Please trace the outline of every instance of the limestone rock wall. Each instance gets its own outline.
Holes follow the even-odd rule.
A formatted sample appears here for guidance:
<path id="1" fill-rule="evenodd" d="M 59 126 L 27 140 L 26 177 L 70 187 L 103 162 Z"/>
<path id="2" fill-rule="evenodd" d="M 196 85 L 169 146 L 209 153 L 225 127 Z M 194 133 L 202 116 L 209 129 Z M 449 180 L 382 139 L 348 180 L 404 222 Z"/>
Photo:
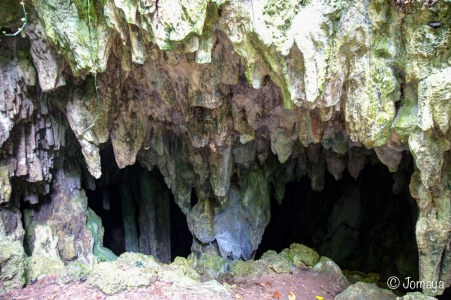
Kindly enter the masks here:
<path id="1" fill-rule="evenodd" d="M 117 165 L 122 168 L 138 162 L 150 169 L 158 167 L 187 219 L 201 250 L 213 241 L 224 257 L 249 259 L 257 248 L 269 219 L 269 187 L 273 185 L 276 198 L 282 201 L 285 183 L 303 176 L 311 178 L 312 189 L 320 191 L 323 187 L 326 169 L 338 180 L 346 167 L 355 178 L 370 159 L 373 149 L 380 161 L 396 172 L 406 149 L 413 153 L 416 167 L 410 186 L 420 211 L 416 232 L 420 259 L 420 274 L 424 280 L 443 280 L 451 285 L 449 244 L 451 240 L 450 180 L 448 174 L 450 140 L 449 121 L 451 92 L 451 27 L 451 1 L 418 1 L 414 4 L 396 5 L 388 0 L 282 0 L 197 0 L 163 1 L 111 0 L 101 1 L 61 0 L 25 0 L 29 23 L 21 35 L 14 37 L 2 36 L 0 44 L 0 200 L 2 213 L 31 205 L 24 219 L 26 228 L 37 222 L 47 223 L 56 238 L 59 258 L 66 263 L 75 260 L 90 264 L 95 240 L 86 226 L 86 197 L 80 185 L 81 175 L 86 169 L 95 179 L 103 176 L 99 151 L 104 144 L 112 143 Z M 10 0 L 5 0 L 0 7 L 11 18 L 0 25 L 10 32 L 21 26 L 20 15 Z M 190 197 L 193 187 L 200 201 L 191 208 Z"/>

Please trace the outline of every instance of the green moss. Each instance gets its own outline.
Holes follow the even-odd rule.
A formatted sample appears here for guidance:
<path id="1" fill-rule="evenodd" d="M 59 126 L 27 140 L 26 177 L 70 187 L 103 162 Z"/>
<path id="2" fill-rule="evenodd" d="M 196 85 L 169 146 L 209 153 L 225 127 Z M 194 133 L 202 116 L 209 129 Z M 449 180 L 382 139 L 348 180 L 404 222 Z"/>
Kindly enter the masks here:
<path id="1" fill-rule="evenodd" d="M 91 232 L 93 239 L 94 243 L 93 248 L 93 254 L 101 261 L 113 261 L 117 259 L 117 257 L 112 251 L 107 248 L 103 247 L 103 239 L 104 231 L 100 217 L 96 215 L 94 211 L 89 208 L 86 210 L 87 220 L 86 228 Z"/>
<path id="2" fill-rule="evenodd" d="M 272 250 L 268 250 L 270 251 L 265 252 L 260 259 L 260 262 L 262 262 L 266 265 L 265 268 L 265 273 L 270 274 L 273 272 L 279 274 L 286 274 L 290 273 L 290 264 L 288 260 L 286 260 L 285 256 L 280 254 L 278 254 L 274 251 Z"/>
<path id="3" fill-rule="evenodd" d="M 5 292 L 11 289 L 22 288 L 26 281 L 25 276 L 26 255 L 20 241 L 16 241 L 11 243 L 6 241 L 0 240 L 0 282 L 3 282 L 0 285 L 0 295 Z"/>
<path id="4" fill-rule="evenodd" d="M 49 259 L 43 255 L 33 255 L 27 259 L 27 282 L 29 282 L 33 279 L 40 278 L 50 275 L 58 273 L 65 267 L 62 261 L 57 259 Z"/>
<path id="5" fill-rule="evenodd" d="M 64 284 L 68 284 L 77 281 L 81 278 L 88 275 L 90 271 L 90 269 L 85 265 L 78 262 L 73 262 L 60 271 L 58 275 L 58 279 L 60 283 Z"/>
<path id="6" fill-rule="evenodd" d="M 294 10 L 293 15 L 294 13 L 295 15 L 300 7 L 298 5 L 294 5 L 295 2 L 290 0 L 267 0 L 267 1 L 263 8 L 263 15 L 267 15 L 271 17 L 273 17 L 277 15 L 286 15 L 286 12 L 290 10 Z M 291 24 L 291 19 L 286 18 L 284 22 L 289 22 L 289 27 Z"/>
<path id="7" fill-rule="evenodd" d="M 193 266 L 194 261 L 192 260 L 187 260 L 186 258 L 180 257 L 176 257 L 173 262 L 168 266 L 170 266 L 172 270 L 174 270 L 178 273 L 183 276 L 185 276 L 195 281 L 196 281 L 200 280 L 200 276 L 196 271 Z"/>
<path id="8" fill-rule="evenodd" d="M 380 37 L 380 38 L 376 40 L 374 48 L 372 49 L 373 55 L 383 58 L 390 58 L 392 55 L 390 48 L 391 46 L 390 39 L 389 39 L 385 37 Z"/>
<path id="9" fill-rule="evenodd" d="M 380 275 L 376 273 L 365 273 L 358 271 L 354 271 L 344 270 L 343 273 L 346 277 L 352 284 L 358 282 L 373 283 L 377 283 L 380 279 Z"/>
<path id="10" fill-rule="evenodd" d="M 265 252 L 259 260 L 239 261 L 232 266 L 231 265 L 232 272 L 236 278 L 250 278 L 259 277 L 267 275 L 280 274 L 288 274 L 291 270 L 291 266 L 296 267 L 304 266 L 313 267 L 319 260 L 319 255 L 313 250 L 303 245 L 297 244 L 292 244 L 289 249 L 285 249 L 279 254 L 272 250 Z"/>
<path id="11" fill-rule="evenodd" d="M 88 287 L 100 289 L 103 292 L 110 295 L 123 291 L 128 291 L 149 286 L 155 281 L 157 272 L 160 265 L 153 257 L 138 253 L 124 253 L 115 262 L 102 262 L 94 266 L 86 283 Z"/>
<path id="12" fill-rule="evenodd" d="M 310 267 L 313 267 L 319 261 L 320 257 L 318 253 L 314 250 L 305 246 L 300 244 L 294 243 L 288 249 L 284 249 L 281 253 L 282 257 L 288 261 L 288 262 L 296 267 L 303 265 Z"/>
<path id="13" fill-rule="evenodd" d="M 28 281 L 32 279 L 41 278 L 48 275 L 57 273 L 65 267 L 60 257 L 58 249 L 58 236 L 53 235 L 51 227 L 45 223 L 41 222 L 33 222 L 27 229 L 28 230 L 32 229 L 33 235 L 33 243 L 32 256 L 27 259 L 27 265 L 26 269 Z"/>
<path id="14" fill-rule="evenodd" d="M 220 256 L 213 254 L 202 254 L 199 260 L 197 260 L 196 265 L 196 269 L 200 274 L 204 274 L 208 276 L 210 278 L 214 279 L 219 277 L 225 273 L 226 262 L 225 259 Z"/>
<path id="15" fill-rule="evenodd" d="M 262 275 L 256 267 L 253 260 L 248 260 L 250 261 L 239 261 L 235 264 L 232 272 L 236 278 L 240 278 L 257 277 Z"/>

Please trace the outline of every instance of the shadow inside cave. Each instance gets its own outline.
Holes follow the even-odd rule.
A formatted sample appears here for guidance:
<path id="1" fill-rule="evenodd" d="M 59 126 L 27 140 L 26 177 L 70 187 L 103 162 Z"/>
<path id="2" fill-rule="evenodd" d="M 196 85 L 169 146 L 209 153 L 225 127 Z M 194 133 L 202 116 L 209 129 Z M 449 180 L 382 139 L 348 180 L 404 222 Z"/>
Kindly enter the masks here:
<path id="1" fill-rule="evenodd" d="M 280 205 L 273 196 L 271 202 L 271 218 L 256 254 L 256 260 L 266 251 L 273 250 L 279 252 L 293 243 L 300 243 L 317 250 L 320 255 L 329 257 L 344 270 L 357 271 L 347 273 L 359 276 L 366 276 L 362 273 L 377 273 L 380 277 L 379 282 L 385 282 L 391 276 L 402 278 L 411 277 L 418 281 L 418 252 L 415 236 L 415 226 L 418 215 L 418 209 L 415 200 L 409 195 L 408 180 L 401 183 L 395 180 L 404 171 L 403 177 L 409 179 L 414 170 L 412 155 L 405 153 L 402 164 L 407 167 L 397 173 L 390 173 L 387 167 L 375 159 L 363 169 L 356 180 L 345 170 L 341 179 L 336 181 L 330 173 L 326 172 L 324 188 L 320 193 L 312 190 L 309 178 L 305 176 L 296 182 L 288 183 L 285 188 L 285 195 Z"/>
<path id="2" fill-rule="evenodd" d="M 83 187 L 86 191 L 88 199 L 88 206 L 101 218 L 105 230 L 103 244 L 117 255 L 127 252 L 137 252 L 154 256 L 164 263 L 170 263 L 177 256 L 187 257 L 191 252 L 193 237 L 189 230 L 185 216 L 174 200 L 172 193 L 167 187 L 162 174 L 156 169 L 149 171 L 138 163 L 120 170 L 115 161 L 114 154 L 111 146 L 106 146 L 100 151 L 102 162 L 102 177 L 96 181 L 85 169 L 83 173 Z"/>
<path id="3" fill-rule="evenodd" d="M 378 273 L 379 282 L 384 282 L 389 276 L 418 279 L 418 251 L 415 238 L 415 225 L 418 214 L 416 202 L 410 195 L 407 180 L 396 180 L 400 178 L 410 178 L 413 171 L 413 160 L 410 154 L 404 153 L 401 170 L 392 174 L 374 155 L 371 161 L 364 168 L 355 180 L 346 169 L 338 182 L 330 173 L 326 171 L 324 188 L 320 193 L 312 190 L 310 179 L 306 176 L 285 186 L 285 195 L 280 205 L 273 195 L 271 201 L 271 218 L 254 259 L 260 258 L 263 253 L 269 250 L 281 251 L 294 243 L 300 243 L 317 250 L 320 255 L 329 257 L 350 275 L 362 280 L 363 273 Z M 118 255 L 128 251 L 153 255 L 163 262 L 168 263 L 178 256 L 187 257 L 191 252 L 193 237 L 188 228 L 186 217 L 176 203 L 161 174 L 157 169 L 149 171 L 138 163 L 120 170 L 115 163 L 113 149 L 107 145 L 101 152 L 102 164 L 102 177 L 97 181 L 85 172 L 83 186 L 87 193 L 89 205 L 102 219 L 105 230 L 104 245 Z M 198 201 L 193 191 L 192 196 L 192 205 Z"/>

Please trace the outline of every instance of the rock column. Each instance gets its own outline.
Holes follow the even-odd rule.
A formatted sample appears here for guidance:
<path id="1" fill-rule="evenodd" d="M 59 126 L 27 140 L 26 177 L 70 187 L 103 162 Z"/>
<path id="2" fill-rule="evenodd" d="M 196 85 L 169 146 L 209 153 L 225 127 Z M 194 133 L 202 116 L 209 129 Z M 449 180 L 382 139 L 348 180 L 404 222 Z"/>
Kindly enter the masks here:
<path id="1" fill-rule="evenodd" d="M 127 185 L 123 185 L 120 187 L 121 201 L 121 206 L 122 210 L 123 220 L 125 239 L 125 247 L 127 252 L 139 252 L 138 247 L 138 231 L 136 219 L 136 208 L 135 201 L 130 189 Z"/>
<path id="2" fill-rule="evenodd" d="M 170 263 L 171 259 L 170 222 L 170 214 L 169 207 L 170 195 L 165 183 L 152 176 L 146 169 L 140 177 L 140 185 L 141 195 L 139 221 L 140 230 L 139 249 L 141 253 L 153 255 L 158 258 L 161 262 Z"/>

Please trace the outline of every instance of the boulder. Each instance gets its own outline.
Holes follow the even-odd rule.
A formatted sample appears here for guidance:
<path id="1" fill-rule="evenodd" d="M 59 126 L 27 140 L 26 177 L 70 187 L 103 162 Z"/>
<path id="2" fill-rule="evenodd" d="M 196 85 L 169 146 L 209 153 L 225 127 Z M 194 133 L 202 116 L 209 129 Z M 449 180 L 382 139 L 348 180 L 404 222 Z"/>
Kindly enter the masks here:
<path id="1" fill-rule="evenodd" d="M 235 278 L 249 278 L 262 276 L 262 271 L 257 268 L 255 263 L 252 259 L 248 261 L 239 261 L 234 264 L 233 265 L 232 273 L 234 274 Z"/>
<path id="2" fill-rule="evenodd" d="M 59 272 L 58 276 L 58 280 L 60 284 L 67 284 L 72 283 L 77 281 L 81 278 L 86 277 L 90 273 L 90 269 L 85 265 L 78 262 L 75 262 L 68 265 Z"/>
<path id="3" fill-rule="evenodd" d="M 164 265 L 165 268 L 161 270 L 173 272 L 175 276 L 187 277 L 191 279 L 191 280 L 198 281 L 200 280 L 200 275 L 196 271 L 193 266 L 193 262 L 182 257 L 176 257 L 172 263 L 168 266 Z M 170 277 L 172 275 L 168 273 Z"/>
<path id="4" fill-rule="evenodd" d="M 297 267 L 304 265 L 309 267 L 313 267 L 320 259 L 319 254 L 314 250 L 304 245 L 293 243 L 288 249 L 284 249 L 281 254 L 283 256 L 289 261 L 289 263 Z"/>
<path id="5" fill-rule="evenodd" d="M 382 289 L 378 287 L 373 283 L 369 283 L 359 282 L 350 286 L 340 294 L 335 297 L 335 300 L 359 300 L 376 299 L 387 300 L 396 299 L 396 296 L 391 291 Z"/>
<path id="6" fill-rule="evenodd" d="M 204 274 L 210 278 L 214 279 L 219 277 L 226 273 L 226 260 L 220 256 L 213 254 L 203 253 L 199 259 L 195 261 L 195 269 L 199 274 L 204 275 Z"/>
<path id="7" fill-rule="evenodd" d="M 102 262 L 94 266 L 87 281 L 87 286 L 93 288 L 97 288 L 106 294 L 111 295 L 121 292 L 149 286 L 155 281 L 160 263 L 151 256 L 137 253 L 124 253 L 115 262 Z"/>
<path id="8" fill-rule="evenodd" d="M 427 296 L 419 292 L 415 292 L 413 293 L 408 293 L 402 297 L 398 297 L 395 299 L 400 300 L 433 300 L 437 299 L 435 297 Z"/>
<path id="9" fill-rule="evenodd" d="M 351 284 L 359 282 L 371 283 L 375 283 L 379 282 L 380 278 L 380 275 L 376 273 L 366 273 L 358 271 L 354 271 L 344 270 L 343 273 L 349 281 Z"/>
<path id="10" fill-rule="evenodd" d="M 0 294 L 11 289 L 22 288 L 26 281 L 25 274 L 26 259 L 26 255 L 22 246 L 19 241 L 10 242 L 2 240 L 0 240 Z"/>
<path id="11" fill-rule="evenodd" d="M 327 257 L 323 256 L 322 256 L 319 262 L 314 266 L 313 265 L 312 271 L 313 271 L 324 274 L 332 278 L 337 279 L 339 283 L 345 285 L 349 285 L 349 283 L 347 279 L 344 275 L 341 269 L 334 261 Z"/>
<path id="12" fill-rule="evenodd" d="M 34 236 L 32 256 L 28 258 L 27 269 L 27 276 L 29 280 L 34 279 L 38 279 L 51 274 L 57 273 L 64 268 L 64 264 L 59 255 L 58 248 L 58 237 L 52 234 L 52 231 L 50 227 L 44 223 L 38 223 L 35 225 L 30 225 L 34 232 Z"/>
<path id="13" fill-rule="evenodd" d="M 239 261 L 232 265 L 232 272 L 236 278 L 247 278 L 258 277 L 267 275 L 282 274 L 286 274 L 290 273 L 293 267 L 296 268 L 303 266 L 312 267 L 317 264 L 319 260 L 319 256 L 317 252 L 303 245 L 294 243 L 289 248 L 285 249 L 279 254 L 272 250 L 265 252 L 259 260 Z"/>
<path id="14" fill-rule="evenodd" d="M 102 225 L 102 220 L 92 209 L 88 208 L 86 213 L 87 221 L 86 228 L 90 231 L 93 238 L 93 253 L 99 261 L 113 261 L 117 259 L 117 257 L 111 250 L 107 248 L 102 246 L 103 245 L 104 229 Z"/>

